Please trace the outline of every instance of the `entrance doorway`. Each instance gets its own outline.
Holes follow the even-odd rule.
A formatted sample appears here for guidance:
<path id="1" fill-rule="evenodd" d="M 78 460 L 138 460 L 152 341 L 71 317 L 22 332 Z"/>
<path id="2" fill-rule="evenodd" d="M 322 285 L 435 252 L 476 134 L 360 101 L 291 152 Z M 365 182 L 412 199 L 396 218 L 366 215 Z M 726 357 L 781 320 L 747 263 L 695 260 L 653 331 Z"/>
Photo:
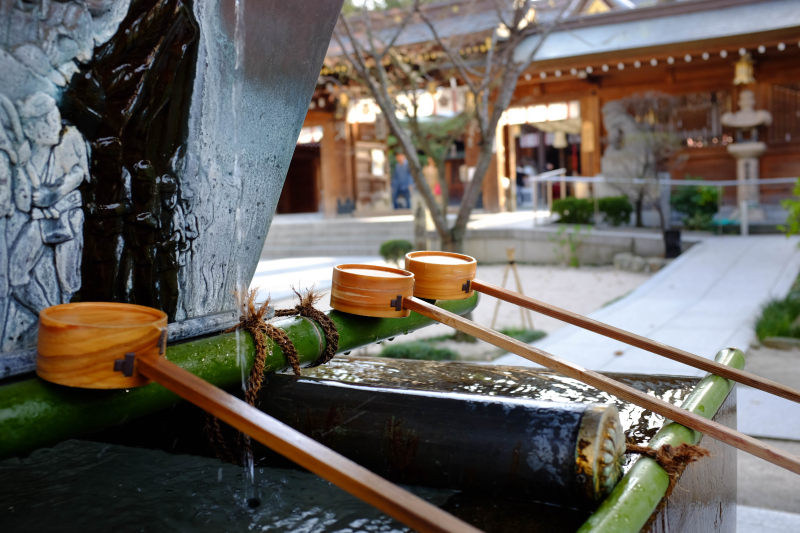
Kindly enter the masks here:
<path id="1" fill-rule="evenodd" d="M 311 144 L 297 144 L 277 206 L 276 212 L 280 214 L 317 212 L 319 208 L 320 145 L 316 143 Z"/>

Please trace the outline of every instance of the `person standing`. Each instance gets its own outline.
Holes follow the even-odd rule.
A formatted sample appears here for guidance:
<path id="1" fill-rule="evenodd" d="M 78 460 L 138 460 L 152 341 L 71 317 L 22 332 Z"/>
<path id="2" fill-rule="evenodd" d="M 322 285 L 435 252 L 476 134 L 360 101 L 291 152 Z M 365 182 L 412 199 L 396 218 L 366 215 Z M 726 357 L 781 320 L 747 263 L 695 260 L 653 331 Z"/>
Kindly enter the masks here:
<path id="1" fill-rule="evenodd" d="M 439 172 L 436 163 L 432 157 L 428 156 L 426 164 L 423 168 L 423 175 L 436 201 L 437 205 L 442 206 L 442 195 L 441 186 L 439 180 Z M 429 231 L 435 228 L 430 210 L 426 208 L 426 229 Z"/>
<path id="2" fill-rule="evenodd" d="M 393 207 L 396 209 L 403 208 L 407 208 L 411 207 L 411 202 L 410 191 L 413 181 L 405 154 L 401 153 L 396 153 L 396 163 L 393 171 L 391 180 Z M 401 206 L 400 201 L 401 197 L 404 198 L 404 202 Z"/>

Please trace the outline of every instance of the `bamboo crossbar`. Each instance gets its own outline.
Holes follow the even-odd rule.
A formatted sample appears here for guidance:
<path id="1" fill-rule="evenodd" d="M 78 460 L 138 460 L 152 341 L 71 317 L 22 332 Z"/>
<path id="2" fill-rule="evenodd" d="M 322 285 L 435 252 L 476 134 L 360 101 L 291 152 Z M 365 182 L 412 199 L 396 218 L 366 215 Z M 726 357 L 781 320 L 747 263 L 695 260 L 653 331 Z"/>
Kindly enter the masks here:
<path id="1" fill-rule="evenodd" d="M 163 357 L 137 357 L 137 371 L 284 456 L 398 520 L 415 530 L 426 532 L 478 532 L 479 530 L 422 499 L 390 482 L 250 405 L 212 385 Z"/>
<path id="2" fill-rule="evenodd" d="M 581 315 L 479 280 L 471 280 L 471 288 L 477 291 L 577 326 L 688 365 L 792 401 L 800 403 L 800 391 L 752 373 L 723 365 L 711 360 L 674 347 L 663 344 L 633 333 L 589 318 Z"/>
<path id="3" fill-rule="evenodd" d="M 600 390 L 613 394 L 623 400 L 633 403 L 674 421 L 800 475 L 800 458 L 794 456 L 758 440 L 713 421 L 691 413 L 665 401 L 653 397 L 608 377 L 552 355 L 544 351 L 448 312 L 415 297 L 404 297 L 403 302 L 404 307 L 532 361 L 564 375 L 581 381 Z"/>

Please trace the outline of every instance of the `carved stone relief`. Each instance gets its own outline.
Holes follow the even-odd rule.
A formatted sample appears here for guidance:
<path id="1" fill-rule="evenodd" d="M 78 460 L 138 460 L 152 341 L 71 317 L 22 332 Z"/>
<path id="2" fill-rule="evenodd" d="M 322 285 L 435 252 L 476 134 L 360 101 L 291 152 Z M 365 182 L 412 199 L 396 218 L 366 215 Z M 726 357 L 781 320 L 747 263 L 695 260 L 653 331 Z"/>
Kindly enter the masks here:
<path id="1" fill-rule="evenodd" d="M 1 350 L 6 351 L 31 345 L 34 341 L 38 311 L 45 307 L 69 301 L 81 286 L 81 263 L 84 216 L 79 186 L 90 180 L 88 147 L 85 139 L 75 126 L 63 121 L 57 100 L 82 63 L 91 58 L 95 45 L 112 35 L 128 8 L 128 1 L 58 1 L 0 0 L 0 7 L 0 91 L 0 327 L 2 331 Z"/>
<path id="2" fill-rule="evenodd" d="M 0 324 L 3 353 L 33 345 L 37 310 L 67 300 L 126 301 L 161 308 L 175 321 L 223 312 L 234 307 L 233 292 L 252 278 L 341 3 L 316 4 L 313 17 L 285 0 L 242 2 L 219 0 L 0 0 L 0 249 Z"/>

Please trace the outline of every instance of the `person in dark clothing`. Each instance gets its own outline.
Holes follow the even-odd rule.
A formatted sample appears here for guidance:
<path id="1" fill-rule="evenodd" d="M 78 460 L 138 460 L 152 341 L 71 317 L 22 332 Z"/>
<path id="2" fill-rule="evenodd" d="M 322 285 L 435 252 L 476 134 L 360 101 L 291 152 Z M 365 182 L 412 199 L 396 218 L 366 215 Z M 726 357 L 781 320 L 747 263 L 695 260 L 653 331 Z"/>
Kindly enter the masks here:
<path id="1" fill-rule="evenodd" d="M 391 180 L 393 205 L 395 209 L 410 207 L 411 203 L 410 194 L 410 190 L 413 184 L 413 180 L 405 154 L 399 152 L 396 156 L 396 164 L 393 171 Z M 404 201 L 401 205 L 400 199 L 403 197 Z"/>

